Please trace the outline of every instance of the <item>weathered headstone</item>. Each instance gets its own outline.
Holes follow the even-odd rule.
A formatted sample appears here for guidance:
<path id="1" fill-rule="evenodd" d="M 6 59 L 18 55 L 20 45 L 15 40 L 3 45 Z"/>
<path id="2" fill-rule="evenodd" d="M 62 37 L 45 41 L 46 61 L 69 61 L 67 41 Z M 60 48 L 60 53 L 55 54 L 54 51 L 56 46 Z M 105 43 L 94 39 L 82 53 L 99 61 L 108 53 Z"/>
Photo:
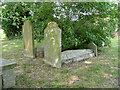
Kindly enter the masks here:
<path id="1" fill-rule="evenodd" d="M 95 54 L 95 56 L 98 56 L 97 48 L 96 44 L 92 42 L 93 43 L 88 44 L 88 48 L 93 50 Z"/>
<path id="2" fill-rule="evenodd" d="M 3 82 L 2 83 L 3 87 L 2 85 L 2 88 L 10 88 L 14 86 L 15 86 L 15 81 L 14 68 L 16 64 L 16 63 L 10 61 L 5 59 L 0 59 L 1 62 L 2 60 L 2 65 L 0 67 L 2 67 L 2 74 L 0 80 L 1 78 Z"/>
<path id="3" fill-rule="evenodd" d="M 44 32 L 44 53 L 45 61 L 44 59 L 45 63 L 46 63 L 53 66 L 53 67 L 57 67 L 57 68 L 61 67 L 61 30 L 55 22 L 52 22 L 48 23 L 47 27 Z"/>
<path id="4" fill-rule="evenodd" d="M 23 28 L 23 34 L 24 48 L 24 56 L 30 57 L 33 58 L 35 57 L 34 48 L 34 38 L 33 31 L 33 27 L 30 21 L 28 20 L 26 21 L 25 22 L 22 28 Z"/>

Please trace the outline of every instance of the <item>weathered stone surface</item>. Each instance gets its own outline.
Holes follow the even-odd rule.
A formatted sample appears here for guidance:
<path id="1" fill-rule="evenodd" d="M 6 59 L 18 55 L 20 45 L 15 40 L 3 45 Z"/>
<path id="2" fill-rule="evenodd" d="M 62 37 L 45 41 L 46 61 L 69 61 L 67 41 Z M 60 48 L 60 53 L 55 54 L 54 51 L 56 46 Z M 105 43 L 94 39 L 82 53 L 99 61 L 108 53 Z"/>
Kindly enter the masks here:
<path id="1" fill-rule="evenodd" d="M 14 68 L 16 64 L 15 62 L 12 62 L 8 60 L 4 59 L 0 59 L 1 62 L 2 60 L 2 65 L 0 65 L 1 68 L 2 66 L 2 77 L 3 83 L 2 81 L 3 88 L 10 88 L 14 86 L 15 84 L 15 76 L 13 70 L 14 72 Z"/>
<path id="2" fill-rule="evenodd" d="M 35 48 L 35 53 L 36 55 L 35 56 L 39 58 L 44 58 L 44 46 L 40 46 Z"/>
<path id="3" fill-rule="evenodd" d="M 45 60 L 44 61 L 49 64 L 53 66 L 54 67 L 59 67 L 57 68 L 61 67 L 61 30 L 55 22 L 51 22 L 49 23 L 48 23 L 47 27 L 44 32 L 44 54 Z"/>
<path id="4" fill-rule="evenodd" d="M 62 52 L 62 58 L 61 56 L 62 60 L 62 63 L 66 63 L 65 64 L 79 61 L 86 59 L 87 59 L 94 56 L 94 54 L 92 50 L 88 49 L 85 49 L 81 50 L 69 50 Z"/>
<path id="5" fill-rule="evenodd" d="M 34 48 L 34 38 L 33 31 L 33 27 L 30 21 L 28 19 L 24 24 L 22 28 L 23 28 L 23 35 L 24 49 L 24 55 L 28 57 L 34 58 L 35 57 Z"/>
<path id="6" fill-rule="evenodd" d="M 13 67 L 17 64 L 14 62 L 12 62 L 8 60 L 4 59 L 0 59 L 0 61 L 2 61 L 1 67 L 2 65 L 2 70 L 3 70 L 8 67 L 11 66 L 9 67 Z"/>
<path id="7" fill-rule="evenodd" d="M 7 70 L 3 70 L 3 76 L 2 74 L 3 80 L 3 88 L 9 88 L 14 86 L 15 84 L 15 76 L 13 70 L 14 69 L 5 69 Z"/>
<path id="8" fill-rule="evenodd" d="M 95 54 L 95 56 L 98 56 L 97 47 L 95 44 L 96 43 L 91 42 L 93 43 L 88 44 L 88 48 L 93 50 Z"/>

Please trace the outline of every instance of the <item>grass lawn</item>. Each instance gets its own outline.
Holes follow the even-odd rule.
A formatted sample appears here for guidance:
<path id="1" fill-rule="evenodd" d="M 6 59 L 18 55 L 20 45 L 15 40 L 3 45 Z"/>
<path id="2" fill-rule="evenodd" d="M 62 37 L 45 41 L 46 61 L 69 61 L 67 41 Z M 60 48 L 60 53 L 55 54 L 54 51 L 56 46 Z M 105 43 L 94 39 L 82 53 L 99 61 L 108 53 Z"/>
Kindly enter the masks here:
<path id="1" fill-rule="evenodd" d="M 100 55 L 97 57 L 93 57 L 93 58 L 82 61 L 76 63 L 64 65 L 60 69 L 56 68 L 53 68 L 48 65 L 44 64 L 43 60 L 38 58 L 33 59 L 27 58 L 23 56 L 23 41 L 21 40 L 16 40 L 2 41 L 2 56 L 4 59 L 8 59 L 17 63 L 17 65 L 15 68 L 16 82 L 16 86 L 12 88 L 41 88 L 39 87 L 58 88 L 68 87 L 71 88 L 113 88 L 118 87 L 118 38 L 111 39 L 112 42 L 111 47 L 112 48 L 104 47 L 101 52 L 97 53 Z"/>

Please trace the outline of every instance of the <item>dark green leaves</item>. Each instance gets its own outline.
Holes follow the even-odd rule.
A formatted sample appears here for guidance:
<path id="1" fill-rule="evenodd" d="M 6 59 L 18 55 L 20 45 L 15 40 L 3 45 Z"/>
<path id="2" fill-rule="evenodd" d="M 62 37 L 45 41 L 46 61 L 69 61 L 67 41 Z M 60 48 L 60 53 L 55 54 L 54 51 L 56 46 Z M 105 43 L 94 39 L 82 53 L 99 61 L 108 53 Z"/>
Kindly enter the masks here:
<path id="1" fill-rule="evenodd" d="M 31 20 L 34 27 L 34 35 L 36 40 L 40 42 L 43 38 L 44 40 L 44 30 L 49 22 L 54 21 L 56 22 L 62 31 L 62 44 L 63 50 L 70 49 L 86 48 L 86 45 L 91 42 L 93 42 L 100 46 L 101 46 L 104 41 L 106 45 L 110 45 L 110 41 L 109 38 L 112 37 L 113 39 L 114 35 L 113 34 L 115 30 L 116 26 L 116 25 L 118 22 L 118 9 L 117 4 L 115 4 L 111 2 L 69 2 L 59 2 L 59 4 L 58 4 L 51 2 L 26 2 L 15 2 L 17 3 L 12 2 L 8 2 L 3 4 L 7 6 L 2 10 L 2 27 L 5 31 L 5 32 L 8 37 L 12 35 L 15 36 L 15 34 L 17 34 L 21 33 L 23 22 L 26 20 Z M 77 20 L 72 20 L 75 19 Z"/>

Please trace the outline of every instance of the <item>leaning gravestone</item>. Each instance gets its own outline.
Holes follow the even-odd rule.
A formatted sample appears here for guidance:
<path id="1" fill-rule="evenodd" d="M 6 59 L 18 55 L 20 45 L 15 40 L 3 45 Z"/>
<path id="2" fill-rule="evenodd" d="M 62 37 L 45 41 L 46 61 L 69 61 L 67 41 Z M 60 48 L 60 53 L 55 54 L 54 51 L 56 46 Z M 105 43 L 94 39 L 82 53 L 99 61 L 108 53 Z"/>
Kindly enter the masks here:
<path id="1" fill-rule="evenodd" d="M 88 46 L 88 48 L 93 50 L 95 54 L 95 56 L 98 56 L 97 47 L 97 45 L 96 44 L 92 42 L 93 43 L 89 43 Z"/>
<path id="2" fill-rule="evenodd" d="M 48 23 L 47 27 L 44 32 L 44 53 L 45 61 L 44 59 L 45 63 L 46 63 L 53 66 L 54 67 L 59 67 L 57 68 L 61 67 L 61 30 L 55 22 L 52 22 Z"/>
<path id="3" fill-rule="evenodd" d="M 23 28 L 23 34 L 24 48 L 24 56 L 30 57 L 33 58 L 35 57 L 34 48 L 34 38 L 33 31 L 33 27 L 30 21 L 28 19 L 24 24 L 22 28 Z"/>

